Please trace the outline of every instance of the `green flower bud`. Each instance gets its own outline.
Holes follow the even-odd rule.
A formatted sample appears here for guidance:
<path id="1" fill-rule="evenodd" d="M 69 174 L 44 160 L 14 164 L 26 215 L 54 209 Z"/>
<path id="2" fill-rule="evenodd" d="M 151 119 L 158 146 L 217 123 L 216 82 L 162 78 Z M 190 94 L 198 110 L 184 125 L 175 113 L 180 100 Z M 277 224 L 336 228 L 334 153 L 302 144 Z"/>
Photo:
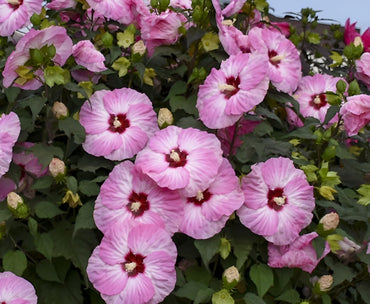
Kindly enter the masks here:
<path id="1" fill-rule="evenodd" d="M 102 36 L 102 42 L 104 46 L 108 48 L 112 46 L 113 44 L 114 37 L 109 32 L 105 32 Z"/>

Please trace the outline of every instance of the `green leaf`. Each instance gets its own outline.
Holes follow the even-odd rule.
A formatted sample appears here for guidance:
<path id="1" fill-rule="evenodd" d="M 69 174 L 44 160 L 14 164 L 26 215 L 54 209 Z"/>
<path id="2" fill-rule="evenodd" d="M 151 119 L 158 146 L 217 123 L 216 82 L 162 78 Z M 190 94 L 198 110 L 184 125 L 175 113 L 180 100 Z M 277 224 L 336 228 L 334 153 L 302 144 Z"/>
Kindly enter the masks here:
<path id="1" fill-rule="evenodd" d="M 27 267 L 27 259 L 25 255 L 22 251 L 16 250 L 18 251 L 10 251 L 6 252 L 3 258 L 3 267 L 5 271 L 9 271 L 17 275 L 18 276 L 22 276 L 23 273 Z"/>
<path id="2" fill-rule="evenodd" d="M 84 127 L 81 125 L 79 121 L 72 118 L 73 117 L 68 117 L 66 118 L 58 121 L 58 125 L 60 130 L 62 131 L 70 138 L 72 133 L 74 136 L 74 142 L 77 144 L 81 144 L 85 141 L 85 137 L 86 135 Z"/>
<path id="3" fill-rule="evenodd" d="M 213 294 L 212 299 L 212 304 L 234 304 L 235 302 L 233 298 L 226 289 L 223 289 Z"/>
<path id="4" fill-rule="evenodd" d="M 36 266 L 36 272 L 39 276 L 42 279 L 48 281 L 63 283 L 63 281 L 59 278 L 55 268 L 53 264 L 50 261 L 46 260 L 41 260 Z"/>
<path id="5" fill-rule="evenodd" d="M 79 184 L 79 188 L 80 192 L 88 196 L 95 196 L 99 194 L 100 188 L 98 184 L 96 182 L 87 180 L 81 180 Z"/>
<path id="6" fill-rule="evenodd" d="M 77 193 L 78 191 L 78 183 L 76 178 L 72 176 L 68 176 L 67 179 L 67 188 L 73 192 L 73 193 Z"/>
<path id="7" fill-rule="evenodd" d="M 28 224 L 29 230 L 32 236 L 35 237 L 37 235 L 38 225 L 37 221 L 31 217 L 29 217 L 28 220 Z"/>
<path id="8" fill-rule="evenodd" d="M 76 217 L 76 223 L 75 221 L 73 236 L 80 229 L 92 229 L 96 228 L 95 223 L 93 218 L 94 204 L 93 202 L 89 202 L 84 204 L 80 209 L 79 207 L 78 213 Z"/>
<path id="9" fill-rule="evenodd" d="M 56 204 L 46 201 L 40 201 L 42 202 L 38 202 L 35 207 L 35 212 L 37 216 L 38 217 L 42 219 L 48 218 L 52 218 L 58 215 L 65 213 L 65 212 L 60 209 L 59 208 Z"/>
<path id="10" fill-rule="evenodd" d="M 340 108 L 338 105 L 333 105 L 329 107 L 326 113 L 325 119 L 323 123 L 324 124 L 328 124 L 331 119 L 339 112 Z"/>
<path id="11" fill-rule="evenodd" d="M 181 287 L 176 291 L 174 293 L 176 296 L 185 298 L 189 299 L 193 301 L 195 300 L 199 292 L 203 289 L 203 290 L 207 290 L 208 289 L 207 286 L 199 282 L 190 281 Z"/>
<path id="12" fill-rule="evenodd" d="M 12 214 L 10 210 L 8 209 L 6 204 L 0 204 L 3 206 L 0 206 L 0 223 L 4 221 L 6 221 L 12 217 Z"/>
<path id="13" fill-rule="evenodd" d="M 324 251 L 326 242 L 325 239 L 319 236 L 312 240 L 312 245 L 314 248 L 316 252 L 318 260 L 322 255 Z"/>
<path id="14" fill-rule="evenodd" d="M 360 187 L 357 191 L 361 196 L 358 201 L 359 204 L 366 206 L 370 204 L 370 185 L 364 184 L 360 186 Z"/>
<path id="15" fill-rule="evenodd" d="M 193 265 L 186 269 L 185 274 L 186 280 L 190 282 L 190 281 L 194 281 L 199 282 L 203 284 L 208 285 L 209 283 L 212 278 L 211 274 L 207 271 L 205 271 L 204 267 L 201 267 L 197 265 Z"/>
<path id="16" fill-rule="evenodd" d="M 332 51 L 332 55 L 330 57 L 333 61 L 334 63 L 329 66 L 331 67 L 336 67 L 341 65 L 343 61 L 343 57 L 338 53 L 334 51 Z"/>
<path id="17" fill-rule="evenodd" d="M 64 155 L 62 149 L 58 147 L 44 144 L 45 143 L 38 143 L 36 144 L 30 148 L 30 151 L 33 152 L 38 159 L 41 164 L 45 167 L 49 165 L 53 157 L 57 157 L 61 159 L 62 159 Z"/>
<path id="18" fill-rule="evenodd" d="M 257 125 L 253 131 L 254 134 L 260 137 L 264 136 L 265 135 L 271 135 L 274 129 L 273 128 L 268 121 L 264 121 Z"/>
<path id="19" fill-rule="evenodd" d="M 329 256 L 325 258 L 325 264 L 328 265 L 333 272 L 333 279 L 334 279 L 332 287 L 334 287 L 344 282 L 345 281 L 351 282 L 354 277 L 355 279 L 356 275 L 356 271 L 349 266 L 348 266 L 340 262 L 338 262 L 331 257 Z"/>
<path id="20" fill-rule="evenodd" d="M 112 68 L 118 72 L 119 77 L 123 77 L 126 75 L 131 64 L 130 60 L 124 57 L 122 57 L 118 59 L 112 64 Z"/>
<path id="21" fill-rule="evenodd" d="M 63 284 L 58 283 L 56 282 L 40 281 L 37 286 L 37 290 L 40 304 L 80 304 L 84 302 L 83 299 L 81 287 L 81 281 L 80 274 L 75 270 L 70 270 Z"/>
<path id="22" fill-rule="evenodd" d="M 369 289 L 370 283 L 370 281 L 367 277 L 367 280 L 364 280 L 358 283 L 357 286 L 356 285 L 358 291 L 365 303 L 370 303 L 370 287 Z"/>
<path id="23" fill-rule="evenodd" d="M 245 304 L 265 304 L 264 300 L 257 296 L 256 294 L 248 292 L 248 293 L 245 294 L 244 298 Z"/>
<path id="24" fill-rule="evenodd" d="M 3 88 L 4 91 L 9 103 L 13 103 L 16 99 L 18 96 L 20 92 L 20 88 L 16 87 L 11 87 L 7 88 Z"/>
<path id="25" fill-rule="evenodd" d="M 113 162 L 106 159 L 102 157 L 96 157 L 91 155 L 86 154 L 84 155 L 78 159 L 77 166 L 75 167 L 71 167 L 74 169 L 78 168 L 78 169 L 86 172 L 90 172 L 95 173 L 96 170 L 100 168 L 107 168 L 105 169 L 111 170 L 114 166 Z"/>
<path id="26" fill-rule="evenodd" d="M 220 247 L 220 235 L 218 234 L 213 237 L 205 240 L 195 240 L 194 243 L 195 247 L 198 249 L 201 256 L 203 262 L 207 269 L 210 261 L 218 252 Z"/>
<path id="27" fill-rule="evenodd" d="M 205 303 L 209 303 L 209 302 L 211 299 L 212 295 L 214 292 L 214 290 L 210 288 L 205 288 L 207 289 L 201 289 L 198 291 L 194 300 L 194 304 Z"/>
<path id="28" fill-rule="evenodd" d="M 350 96 L 357 95 L 361 94 L 361 92 L 358 82 L 355 80 L 353 80 L 349 85 L 348 91 L 348 95 Z"/>
<path id="29" fill-rule="evenodd" d="M 46 83 L 49 87 L 53 87 L 55 85 L 60 85 L 68 83 L 70 80 L 70 76 L 69 71 L 64 69 L 59 66 L 49 66 L 45 68 L 44 73 L 44 78 Z"/>
<path id="30" fill-rule="evenodd" d="M 230 232 L 229 238 L 231 242 L 234 255 L 237 259 L 236 266 L 239 270 L 243 266 L 247 259 L 253 247 L 253 243 L 255 242 L 255 236 L 245 227 L 241 225 L 238 225 L 233 227 L 233 228 Z"/>
<path id="31" fill-rule="evenodd" d="M 297 291 L 293 289 L 289 289 L 282 293 L 279 297 L 275 298 L 276 302 L 277 300 L 286 302 L 294 304 L 300 302 L 300 295 Z"/>
<path id="32" fill-rule="evenodd" d="M 273 273 L 271 269 L 271 268 L 264 264 L 254 264 L 251 268 L 249 274 L 251 279 L 256 286 L 257 287 L 258 295 L 262 298 L 268 290 L 273 284 L 274 279 L 273 277 Z"/>
<path id="33" fill-rule="evenodd" d="M 322 299 L 322 304 L 330 304 L 332 303 L 331 300 L 330 296 L 326 293 L 325 293 L 321 295 Z"/>
<path id="34" fill-rule="evenodd" d="M 51 260 L 53 252 L 54 241 L 53 240 L 52 236 L 48 233 L 44 233 L 36 235 L 35 240 L 35 245 L 37 250 L 42 254 L 49 260 Z"/>
<path id="35" fill-rule="evenodd" d="M 48 175 L 44 176 L 43 176 L 35 180 L 32 186 L 33 189 L 38 190 L 46 189 L 50 188 L 50 187 L 54 181 L 53 177 Z"/>
<path id="36" fill-rule="evenodd" d="M 318 33 L 310 32 L 309 32 L 307 36 L 308 41 L 313 44 L 318 44 L 320 43 L 321 39 L 320 35 Z"/>

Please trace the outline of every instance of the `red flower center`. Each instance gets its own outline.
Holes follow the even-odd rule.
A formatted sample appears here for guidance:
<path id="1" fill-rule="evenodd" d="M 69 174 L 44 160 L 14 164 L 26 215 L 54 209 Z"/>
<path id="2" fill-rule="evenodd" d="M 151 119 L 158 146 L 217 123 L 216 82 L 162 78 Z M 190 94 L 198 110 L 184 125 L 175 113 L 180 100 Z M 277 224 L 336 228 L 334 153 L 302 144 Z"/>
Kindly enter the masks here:
<path id="1" fill-rule="evenodd" d="M 110 114 L 110 117 L 108 123 L 109 123 L 109 127 L 108 130 L 112 132 L 117 132 L 121 134 L 122 133 L 128 128 L 130 127 L 130 121 L 127 119 L 126 114 L 120 114 L 116 115 L 114 114 Z"/>
<path id="2" fill-rule="evenodd" d="M 185 151 L 180 151 L 179 148 L 175 148 L 177 149 L 172 149 L 170 153 L 168 154 L 166 154 L 166 160 L 169 164 L 169 166 L 173 168 L 182 167 L 187 163 L 187 160 L 186 160 L 188 153 Z"/>
<path id="3" fill-rule="evenodd" d="M 268 200 L 268 206 L 276 211 L 280 211 L 287 202 L 287 200 L 286 196 L 285 196 L 282 188 L 278 188 L 271 190 L 270 188 L 267 196 Z"/>
<path id="4" fill-rule="evenodd" d="M 129 277 L 133 277 L 137 275 L 139 273 L 143 273 L 145 269 L 145 264 L 144 266 L 143 260 L 146 258 L 140 254 L 135 254 L 130 251 L 125 257 L 125 261 L 122 265 L 124 271 L 125 270 L 126 271 Z"/>
<path id="5" fill-rule="evenodd" d="M 147 195 L 144 193 L 140 193 L 138 194 L 134 192 L 133 191 L 129 198 L 129 202 L 126 206 L 129 211 L 136 217 L 143 215 L 145 211 L 149 210 L 149 203 L 147 200 Z"/>
<path id="6" fill-rule="evenodd" d="M 14 10 L 18 9 L 20 5 L 21 6 L 23 4 L 23 0 L 7 0 L 8 3 L 11 9 L 12 8 Z"/>
<path id="7" fill-rule="evenodd" d="M 315 95 L 313 95 L 311 100 L 309 104 L 317 110 L 319 110 L 319 109 L 327 104 L 326 98 L 326 94 L 322 93 L 321 94 Z"/>
<path id="8" fill-rule="evenodd" d="M 197 195 L 193 197 L 189 197 L 188 199 L 188 203 L 192 203 L 196 205 L 196 206 L 200 206 L 205 202 L 209 200 L 212 195 L 208 190 L 203 191 L 205 192 L 198 191 Z"/>
<path id="9" fill-rule="evenodd" d="M 221 85 L 221 90 L 223 94 L 224 94 L 226 99 L 228 99 L 235 95 L 239 90 L 240 80 L 239 76 L 235 78 L 236 77 L 231 76 L 226 79 L 226 83 L 225 85 Z"/>
<path id="10" fill-rule="evenodd" d="M 277 67 L 278 67 L 281 61 L 282 57 L 283 56 L 279 56 L 277 52 L 274 50 L 270 50 L 268 53 L 269 58 L 269 62 L 273 65 Z"/>

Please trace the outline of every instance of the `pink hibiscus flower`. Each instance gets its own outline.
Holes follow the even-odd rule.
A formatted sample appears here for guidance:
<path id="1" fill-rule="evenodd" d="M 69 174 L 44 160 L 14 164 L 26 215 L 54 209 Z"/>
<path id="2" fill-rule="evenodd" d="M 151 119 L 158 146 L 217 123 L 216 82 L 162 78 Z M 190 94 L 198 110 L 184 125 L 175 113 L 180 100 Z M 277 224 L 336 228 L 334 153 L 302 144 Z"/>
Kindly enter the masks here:
<path id="1" fill-rule="evenodd" d="M 0 273 L 0 303 L 7 303 L 12 304 L 10 303 L 29 304 L 37 304 L 37 296 L 34 288 L 32 284 L 23 278 L 16 275 L 11 272 L 8 271 Z"/>
<path id="2" fill-rule="evenodd" d="M 104 64 L 105 58 L 103 54 L 97 50 L 93 44 L 88 40 L 82 40 L 75 44 L 72 48 L 72 53 L 75 59 L 76 63 L 85 67 L 89 70 L 93 72 L 101 72 L 107 69 Z"/>
<path id="3" fill-rule="evenodd" d="M 332 92 L 336 92 L 336 83 L 340 80 L 344 80 L 344 79 L 325 74 L 314 74 L 316 75 L 303 77 L 296 92 L 293 96 L 298 102 L 300 106 L 300 112 L 303 117 L 313 117 L 317 119 L 322 123 L 324 122 L 327 111 L 330 105 L 327 101 L 326 92 L 330 91 Z M 289 120 L 291 124 L 299 127 L 303 126 L 303 124 L 299 117 L 291 110 L 287 109 L 288 120 Z M 334 118 L 329 121 L 328 126 L 338 121 L 338 114 Z"/>
<path id="4" fill-rule="evenodd" d="M 344 31 L 344 41 L 346 45 L 347 45 L 354 41 L 356 37 L 360 37 L 363 44 L 364 50 L 364 52 L 370 52 L 370 27 L 366 29 L 366 31 L 362 34 L 361 34 L 357 31 L 356 30 L 356 24 L 358 22 L 350 23 L 350 19 L 349 17 L 346 21 Z"/>
<path id="5" fill-rule="evenodd" d="M 200 118 L 207 127 L 215 129 L 220 128 L 224 128 L 233 125 L 246 112 L 250 111 L 263 100 L 267 92 L 268 86 L 267 67 L 268 69 L 267 57 L 257 54 L 240 54 L 230 56 L 227 60 L 222 62 L 219 70 L 213 68 L 203 84 L 199 86 L 197 105 Z"/>
<path id="6" fill-rule="evenodd" d="M 268 73 L 271 83 L 275 86 L 277 90 L 287 93 L 290 93 L 295 91 L 302 76 L 300 56 L 298 51 L 293 43 L 282 34 L 275 30 L 271 30 L 267 28 L 258 28 L 254 31 L 261 31 L 261 36 L 267 49 L 261 48 L 259 43 L 257 44 L 251 43 L 252 53 L 254 52 L 263 53 L 266 49 L 269 61 L 269 66 Z"/>
<path id="7" fill-rule="evenodd" d="M 51 26 L 42 30 L 36 30 L 32 29 L 24 36 L 20 39 L 16 46 L 16 48 L 7 59 L 3 73 L 4 78 L 3 83 L 4 87 L 10 87 L 15 80 L 14 86 L 20 87 L 26 90 L 35 90 L 42 86 L 42 82 L 36 78 L 33 78 L 24 83 L 17 83 L 17 79 L 20 75 L 16 72 L 20 66 L 24 66 L 26 62 L 30 59 L 30 49 L 40 49 L 46 45 L 54 45 L 56 52 L 53 61 L 56 65 L 62 66 L 72 53 L 72 39 L 68 36 L 65 28 L 58 26 Z M 43 80 L 43 71 L 40 69 L 33 73 Z"/>
<path id="8" fill-rule="evenodd" d="M 176 281 L 175 263 L 177 256 L 177 251 L 176 247 L 168 233 L 164 230 L 154 225 L 144 225 L 140 224 L 131 229 L 126 225 L 121 225 L 117 226 L 104 236 L 101 243 L 93 252 L 88 262 L 87 271 L 89 279 L 101 295 L 107 304 L 120 303 L 140 304 L 145 303 L 153 304 L 160 303 L 174 288 Z"/>
<path id="9" fill-rule="evenodd" d="M 304 271 L 311 273 L 315 269 L 318 264 L 330 251 L 330 247 L 327 241 L 322 255 L 318 260 L 316 252 L 312 245 L 312 240 L 319 236 L 315 231 L 311 233 L 300 236 L 291 243 L 291 244 L 283 246 L 277 246 L 270 243 L 268 246 L 268 256 L 269 254 L 268 264 L 270 267 L 277 268 L 289 267 L 290 268 L 300 268 Z"/>
<path id="10" fill-rule="evenodd" d="M 103 156 L 108 159 L 120 161 L 132 157 L 146 145 L 147 141 L 158 129 L 156 114 L 152 108 L 152 104 L 148 97 L 144 94 L 128 88 L 122 88 L 111 91 L 103 90 L 95 92 L 90 98 L 90 100 L 85 102 L 81 108 L 80 115 L 80 123 L 85 128 L 86 134 L 86 139 L 82 146 L 86 152 L 96 156 Z"/>
<path id="11" fill-rule="evenodd" d="M 222 151 L 218 140 L 215 135 L 192 128 L 184 129 L 174 126 L 170 126 L 156 133 L 149 141 L 147 146 L 137 154 L 135 164 L 142 172 L 150 177 L 161 187 L 166 187 L 172 190 L 179 189 L 184 189 L 190 193 L 195 193 L 200 189 L 204 189 L 208 184 L 217 174 L 222 161 Z"/>
<path id="12" fill-rule="evenodd" d="M 75 0 L 53 0 L 45 6 L 47 7 L 47 8 L 55 10 L 59 10 L 71 8 L 75 8 L 77 3 L 77 1 Z"/>
<path id="13" fill-rule="evenodd" d="M 42 7 L 43 0 L 0 0 L 0 36 L 4 36 L 4 37 L 12 35 L 16 30 L 22 28 L 30 23 L 30 17 L 35 13 L 40 14 Z"/>
<path id="14" fill-rule="evenodd" d="M 230 215 L 242 205 L 244 200 L 244 196 L 239 184 L 239 180 L 229 162 L 224 158 L 219 170 L 218 175 L 211 181 L 207 187 L 201 188 L 196 192 L 188 196 L 183 219 L 179 229 L 182 232 L 196 239 L 206 239 L 211 237 L 222 230 Z"/>
<path id="15" fill-rule="evenodd" d="M 1 177 L 0 178 L 0 201 L 3 201 L 7 196 L 10 192 L 15 191 L 16 187 L 17 187 L 14 181 L 7 177 L 3 176 Z"/>
<path id="16" fill-rule="evenodd" d="M 360 58 L 361 59 L 356 60 L 356 70 L 355 77 L 359 80 L 363 82 L 367 87 L 370 91 L 370 53 L 363 53 Z"/>
<path id="17" fill-rule="evenodd" d="M 180 197 L 179 193 L 165 188 L 158 187 L 156 183 L 147 176 L 138 171 L 131 162 L 125 161 L 114 167 L 108 178 L 101 187 L 100 193 L 95 204 L 94 217 L 97 227 L 105 234 L 112 226 L 127 222 L 135 225 L 139 223 L 150 224 L 155 224 L 167 230 L 171 235 L 177 232 L 183 215 L 184 199 Z"/>
<path id="18" fill-rule="evenodd" d="M 308 226 L 312 218 L 312 211 L 315 206 L 315 201 L 313 193 L 313 187 L 308 184 L 306 177 L 303 171 L 295 168 L 291 159 L 280 157 L 270 159 L 265 162 L 256 164 L 252 166 L 252 171 L 247 175 L 243 177 L 241 186 L 245 196 L 245 200 L 244 204 L 238 211 L 238 215 L 242 224 L 249 228 L 253 232 L 262 236 L 267 240 L 277 245 L 287 245 L 297 238 L 300 232 L 304 227 Z"/>
<path id="19" fill-rule="evenodd" d="M 340 114 L 341 114 L 344 122 L 344 126 L 349 137 L 358 134 L 359 130 L 370 123 L 370 96 L 363 94 L 358 95 L 347 97 L 347 103 L 343 104 L 340 110 Z"/>
<path id="20" fill-rule="evenodd" d="M 148 56 L 151 56 L 157 46 L 173 44 L 177 41 L 180 36 L 178 29 L 181 27 L 183 22 L 186 22 L 186 18 L 181 14 L 171 11 L 166 11 L 158 15 L 154 13 L 148 14 L 142 17 L 140 24 L 141 26 L 141 37 L 145 44 L 147 48 L 148 52 Z"/>
<path id="21" fill-rule="evenodd" d="M 0 117 L 0 177 L 5 174 L 8 170 L 12 159 L 12 151 L 13 147 L 17 140 L 20 133 L 21 127 L 20 122 L 18 116 L 13 111 L 8 114 L 2 114 Z"/>

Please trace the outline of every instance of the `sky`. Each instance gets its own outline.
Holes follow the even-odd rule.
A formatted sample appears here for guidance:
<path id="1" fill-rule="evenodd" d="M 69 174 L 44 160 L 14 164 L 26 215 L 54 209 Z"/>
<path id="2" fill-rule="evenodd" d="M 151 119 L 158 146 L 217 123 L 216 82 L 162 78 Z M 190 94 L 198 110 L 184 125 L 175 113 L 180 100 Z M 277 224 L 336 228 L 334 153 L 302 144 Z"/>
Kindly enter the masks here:
<path id="1" fill-rule="evenodd" d="M 340 24 L 344 26 L 346 20 L 350 17 L 351 23 L 358 21 L 355 27 L 360 28 L 362 34 L 370 25 L 370 0 L 267 0 L 271 8 L 276 9 L 272 13 L 278 17 L 283 17 L 285 12 L 294 12 L 299 13 L 301 9 L 309 7 L 315 10 L 322 10 L 318 14 L 319 18 L 327 18 L 336 20 Z"/>

